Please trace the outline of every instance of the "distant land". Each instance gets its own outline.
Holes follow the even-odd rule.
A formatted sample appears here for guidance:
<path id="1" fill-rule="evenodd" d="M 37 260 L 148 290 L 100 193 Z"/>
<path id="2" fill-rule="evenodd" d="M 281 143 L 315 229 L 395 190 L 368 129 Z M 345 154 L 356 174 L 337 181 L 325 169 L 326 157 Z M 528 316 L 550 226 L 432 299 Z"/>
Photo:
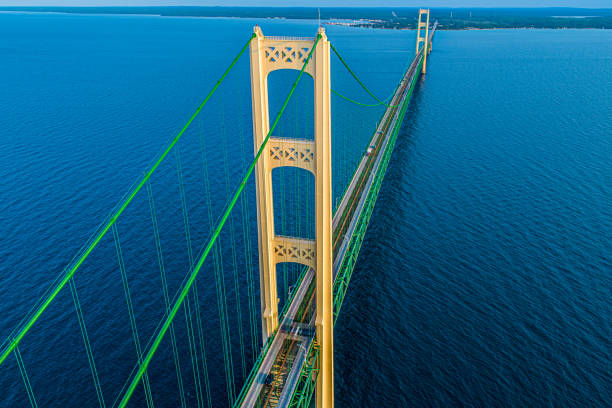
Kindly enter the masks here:
<path id="1" fill-rule="evenodd" d="M 581 28 L 612 29 L 612 9 L 554 8 L 431 8 L 431 17 L 438 20 L 440 29 L 455 30 L 484 29 L 534 28 L 562 29 L 567 28 Z M 294 7 L 290 8 L 278 7 L 0 7 L 0 12 L 36 12 L 94 14 L 114 14 L 151 15 L 183 17 L 228 17 L 251 18 L 302 19 L 319 19 L 319 8 Z M 360 8 L 326 7 L 320 9 L 320 15 L 322 23 L 386 29 L 413 29 L 416 25 L 416 8 Z"/>

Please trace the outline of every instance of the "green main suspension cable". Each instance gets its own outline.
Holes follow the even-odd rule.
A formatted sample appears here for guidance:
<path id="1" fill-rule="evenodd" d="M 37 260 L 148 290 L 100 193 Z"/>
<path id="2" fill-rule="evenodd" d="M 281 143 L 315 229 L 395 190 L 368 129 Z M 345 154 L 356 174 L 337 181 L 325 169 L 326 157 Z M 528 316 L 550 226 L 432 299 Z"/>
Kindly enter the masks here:
<path id="1" fill-rule="evenodd" d="M 344 95 L 333 89 L 331 89 L 331 92 L 344 99 L 354 104 L 366 107 L 375 107 L 383 105 L 391 98 L 392 98 L 395 93 L 395 89 L 393 93 L 384 100 L 386 102 L 381 102 L 373 104 L 367 104 L 360 102 L 354 100 Z M 399 105 L 386 105 L 384 106 L 391 107 L 396 107 Z"/>
<path id="2" fill-rule="evenodd" d="M 330 46 L 333 51 L 340 60 L 345 67 L 354 78 L 368 94 L 378 102 L 378 104 L 373 106 L 383 105 L 387 107 L 397 107 L 397 105 L 393 106 L 388 105 L 385 101 L 381 100 L 373 94 L 348 65 L 346 62 L 338 52 L 330 41 Z M 364 104 L 359 103 L 341 95 L 334 91 L 335 93 L 352 102 L 362 105 Z M 369 105 L 364 105 L 367 106 Z"/>
<path id="3" fill-rule="evenodd" d="M 30 329 L 66 285 L 85 260 L 106 234 L 126 208 L 133 200 L 136 195 L 142 188 L 161 163 L 176 144 L 205 106 L 248 47 L 251 42 L 255 37 L 255 34 L 252 35 L 219 79 L 188 121 L 145 175 L 123 202 L 109 220 L 72 267 L 68 271 L 60 282 L 23 327 L 19 332 L 15 338 L 11 340 L 9 344 L 0 356 L 0 366 L 5 361 L 10 354 L 17 346 Z"/>
<path id="4" fill-rule="evenodd" d="M 290 91 L 281 108 L 249 167 L 238 188 L 228 205 L 220 221 L 215 229 L 211 238 L 205 248 L 190 276 L 180 293 L 170 313 L 164 322 L 159 331 L 137 372 L 121 401 L 119 407 L 123 408 L 126 406 L 146 371 L 149 364 L 173 320 L 175 316 L 178 312 L 196 278 L 218 237 L 229 216 L 245 187 L 247 182 L 250 177 L 270 138 L 272 133 L 276 128 L 304 72 L 322 35 L 318 34 L 310 51 Z"/>

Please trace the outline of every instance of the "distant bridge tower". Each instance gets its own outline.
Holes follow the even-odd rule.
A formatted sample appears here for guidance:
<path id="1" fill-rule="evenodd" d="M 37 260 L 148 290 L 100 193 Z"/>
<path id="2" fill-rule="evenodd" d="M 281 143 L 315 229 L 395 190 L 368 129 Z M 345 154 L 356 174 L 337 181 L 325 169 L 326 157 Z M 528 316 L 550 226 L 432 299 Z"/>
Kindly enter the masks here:
<path id="1" fill-rule="evenodd" d="M 427 56 L 429 52 L 428 48 L 429 46 L 429 19 L 430 9 L 419 9 L 419 18 L 417 28 L 417 33 L 416 54 L 418 54 L 421 42 L 425 43 L 424 44 L 424 49 L 423 58 L 424 56 L 422 72 L 424 75 L 426 71 Z M 421 29 L 425 27 L 425 35 L 423 38 L 421 35 Z M 426 21 L 422 21 L 423 15 L 426 15 Z"/>
<path id="2" fill-rule="evenodd" d="M 278 328 L 278 307 L 276 265 L 283 262 L 290 262 L 303 264 L 314 269 L 316 278 L 316 335 L 320 349 L 316 399 L 318 408 L 333 408 L 333 302 L 331 160 L 331 119 L 330 44 L 322 27 L 318 33 L 321 37 L 305 70 L 314 80 L 314 141 L 277 137 L 271 137 L 256 166 L 257 209 L 262 321 L 262 330 L 264 343 Z M 275 37 L 265 37 L 258 26 L 253 29 L 256 36 L 250 46 L 253 126 L 255 152 L 262 146 L 270 127 L 269 117 L 267 76 L 271 71 L 282 69 L 300 70 L 316 41 L 310 39 Z M 297 237 L 277 236 L 275 232 L 271 173 L 274 167 L 295 166 L 311 172 L 315 178 L 315 241 Z"/>

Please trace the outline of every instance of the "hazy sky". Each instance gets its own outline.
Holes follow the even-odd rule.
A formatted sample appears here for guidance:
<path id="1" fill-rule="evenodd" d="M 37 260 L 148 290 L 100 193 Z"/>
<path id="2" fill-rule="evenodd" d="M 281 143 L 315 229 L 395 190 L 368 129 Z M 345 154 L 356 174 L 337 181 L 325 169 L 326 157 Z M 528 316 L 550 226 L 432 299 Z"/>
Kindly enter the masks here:
<path id="1" fill-rule="evenodd" d="M 238 6 L 308 6 L 312 7 L 341 6 L 353 7 L 364 6 L 411 7 L 574 7 L 597 8 L 612 8 L 612 0 L 432 0 L 416 0 L 387 0 L 383 1 L 363 0 L 333 0 L 329 1 L 321 0 L 209 0 L 0 0 L 0 6 L 118 6 L 123 5 L 136 6 L 151 5 L 158 6 L 163 5 Z"/>

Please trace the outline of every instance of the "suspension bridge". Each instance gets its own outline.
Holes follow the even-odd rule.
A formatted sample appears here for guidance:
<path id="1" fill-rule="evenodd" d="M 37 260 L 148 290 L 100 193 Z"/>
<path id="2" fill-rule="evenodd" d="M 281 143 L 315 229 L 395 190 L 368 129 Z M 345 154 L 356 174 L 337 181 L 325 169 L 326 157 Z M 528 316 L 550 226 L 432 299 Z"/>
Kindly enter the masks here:
<path id="1" fill-rule="evenodd" d="M 159 406 L 308 407 L 334 407 L 333 332 L 398 134 L 417 81 L 425 71 L 437 24 L 429 25 L 429 10 L 421 9 L 418 17 L 416 51 L 393 93 L 383 100 L 374 95 L 329 40 L 322 26 L 314 38 L 267 37 L 258 26 L 191 118 L 126 195 L 81 250 L 0 346 L 0 372 L 18 371 L 21 385 L 5 379 L 2 385 L 11 387 L 14 401 L 18 393 L 33 407 L 46 405 L 40 400 L 56 400 L 37 392 L 36 370 L 43 360 L 35 357 L 36 364 L 27 364 L 22 351 L 33 329 L 44 322 L 43 317 L 65 292 L 70 292 L 89 373 L 80 373 L 78 384 L 87 376 L 92 392 L 91 407 Z M 254 155 L 234 186 L 230 186 L 229 154 L 224 150 L 226 202 L 215 219 L 212 180 L 203 154 L 203 183 L 209 231 L 199 234 L 193 224 L 195 208 L 189 206 L 186 197 L 191 176 L 185 172 L 179 144 L 230 72 L 247 52 L 250 57 L 251 109 Z M 101 374 L 101 360 L 108 364 L 108 354 L 101 357 L 85 318 L 82 296 L 76 281 L 86 262 L 111 239 L 126 301 L 131 341 L 136 353 L 119 388 L 114 390 Z M 117 225 L 141 195 L 148 206 L 163 303 L 155 324 L 143 322 L 132 295 L 123 236 Z M 355 105 L 385 108 L 374 130 L 351 164 L 353 174 L 347 174 L 336 193 L 332 181 L 332 95 Z M 182 224 L 187 244 L 187 273 L 178 280 L 168 275 L 171 265 L 164 250 L 160 200 L 154 193 L 152 179 L 169 160 L 174 151 Z M 315 217 L 303 216 L 314 232 L 309 238 L 299 227 L 279 234 L 279 224 L 287 223 L 275 210 L 278 177 L 273 177 L 276 168 L 295 168 L 309 176 L 293 178 L 298 188 L 312 187 L 312 198 L 280 196 L 280 206 L 300 205 Z M 277 137 L 281 120 L 304 76 L 313 78 L 314 127 L 312 137 Z M 298 73 L 276 116 L 270 121 L 268 75 L 275 70 L 292 70 Z M 363 104 L 332 88 L 331 73 L 332 52 L 342 66 L 375 103 Z M 257 249 L 252 248 L 247 199 L 249 181 L 254 179 Z M 208 306 L 215 301 L 202 293 L 203 270 L 214 278 L 216 310 L 211 316 Z M 211 354 L 209 345 L 213 334 L 221 338 L 218 355 Z M 231 260 L 233 284 L 227 286 L 225 270 L 228 256 Z M 155 359 L 167 360 L 170 370 L 152 369 Z M 235 303 L 236 316 L 229 315 L 228 297 Z M 209 323 L 216 312 L 218 330 L 208 329 Z M 289 282 L 286 264 L 293 265 L 293 282 Z M 253 270 L 259 264 L 259 293 Z M 163 402 L 168 394 L 176 395 L 176 403 Z M 230 244 L 223 248 L 222 234 L 228 234 Z M 243 295 L 246 290 L 247 313 L 242 311 Z M 148 326 L 149 336 L 143 335 L 142 326 Z M 28 356 L 36 356 L 36 350 L 27 350 Z M 154 387 L 159 382 L 165 385 L 160 391 Z M 74 406 L 88 405 L 74 399 Z M 244 263 L 239 262 L 240 252 L 244 252 Z M 282 286 L 277 277 L 283 269 Z M 222 380 L 211 379 L 220 372 Z M 258 252 L 257 263 L 250 260 Z M 167 385 L 172 376 L 173 389 Z M 283 208 L 284 218 L 290 210 Z M 240 216 L 245 220 L 239 228 Z"/>

